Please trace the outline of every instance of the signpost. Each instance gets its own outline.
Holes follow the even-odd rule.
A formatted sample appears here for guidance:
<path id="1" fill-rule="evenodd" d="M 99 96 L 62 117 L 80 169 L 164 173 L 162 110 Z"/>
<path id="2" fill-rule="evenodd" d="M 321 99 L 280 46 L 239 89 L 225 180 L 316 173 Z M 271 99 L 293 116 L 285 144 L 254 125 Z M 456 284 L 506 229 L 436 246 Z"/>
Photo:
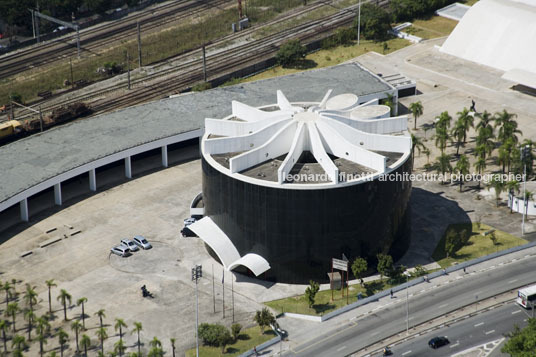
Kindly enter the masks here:
<path id="1" fill-rule="evenodd" d="M 341 284 L 345 284 L 344 283 L 344 272 L 346 272 L 347 282 L 347 290 L 348 288 L 348 280 L 349 268 L 348 270 L 349 262 L 346 260 L 332 258 L 332 279 L 330 280 L 333 280 L 333 270 L 335 269 L 340 270 L 342 271 Z M 341 291 L 342 295 L 340 296 L 344 297 L 344 285 L 343 285 Z M 332 301 L 333 299 L 333 291 L 332 286 L 331 284 L 332 296 Z M 347 291 L 347 304 L 348 302 L 348 289 Z"/>

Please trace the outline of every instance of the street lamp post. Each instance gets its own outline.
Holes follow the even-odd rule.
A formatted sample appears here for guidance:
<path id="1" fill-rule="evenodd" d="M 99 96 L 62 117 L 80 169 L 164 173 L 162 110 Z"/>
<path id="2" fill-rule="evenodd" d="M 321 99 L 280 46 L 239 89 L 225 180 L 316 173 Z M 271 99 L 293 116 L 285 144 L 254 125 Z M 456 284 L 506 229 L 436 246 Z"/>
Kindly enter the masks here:
<path id="1" fill-rule="evenodd" d="M 406 291 L 406 330 L 408 336 L 409 334 L 409 275 L 411 275 L 407 271 L 403 273 L 405 274 L 407 278 Z"/>
<path id="2" fill-rule="evenodd" d="M 523 203 L 522 224 L 522 235 L 524 235 L 525 231 L 524 232 L 525 220 L 525 214 L 527 205 L 526 188 L 526 158 L 529 156 L 530 152 L 530 147 L 531 146 L 527 145 L 522 148 L 521 153 L 521 159 L 523 163 L 524 167 L 523 182 Z"/>
<path id="3" fill-rule="evenodd" d="M 196 336 L 196 357 L 199 357 L 199 353 L 198 334 L 198 281 L 202 276 L 202 266 L 200 265 L 196 265 L 192 270 L 192 281 L 195 281 L 196 289 L 196 330 L 195 334 Z"/>
<path id="4" fill-rule="evenodd" d="M 360 44 L 360 30 L 361 12 L 361 0 L 359 0 L 358 11 L 358 22 L 357 35 L 357 39 L 358 47 Z"/>

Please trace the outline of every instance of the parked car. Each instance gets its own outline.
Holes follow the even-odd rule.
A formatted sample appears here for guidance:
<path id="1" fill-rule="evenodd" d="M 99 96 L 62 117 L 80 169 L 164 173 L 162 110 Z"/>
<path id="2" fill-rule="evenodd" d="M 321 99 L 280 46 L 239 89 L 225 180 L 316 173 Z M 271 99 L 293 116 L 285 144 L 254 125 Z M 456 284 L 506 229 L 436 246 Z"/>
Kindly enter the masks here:
<path id="1" fill-rule="evenodd" d="M 127 257 L 131 255 L 130 249 L 127 247 L 121 244 L 121 245 L 116 246 L 111 249 L 111 253 L 115 254 L 122 257 Z"/>
<path id="2" fill-rule="evenodd" d="M 191 224 L 196 222 L 196 219 L 191 217 L 184 220 L 184 226 L 187 227 Z"/>
<path id="3" fill-rule="evenodd" d="M 152 247 L 152 246 L 144 237 L 140 235 L 136 235 L 133 239 L 134 243 L 144 250 L 151 249 Z"/>
<path id="4" fill-rule="evenodd" d="M 131 252 L 138 251 L 139 249 L 138 245 L 131 240 L 127 238 L 125 238 L 121 240 L 120 243 L 130 249 Z"/>
<path id="5" fill-rule="evenodd" d="M 429 347 L 436 349 L 445 345 L 449 344 L 450 342 L 447 337 L 442 336 L 438 336 L 431 339 L 428 343 Z"/>

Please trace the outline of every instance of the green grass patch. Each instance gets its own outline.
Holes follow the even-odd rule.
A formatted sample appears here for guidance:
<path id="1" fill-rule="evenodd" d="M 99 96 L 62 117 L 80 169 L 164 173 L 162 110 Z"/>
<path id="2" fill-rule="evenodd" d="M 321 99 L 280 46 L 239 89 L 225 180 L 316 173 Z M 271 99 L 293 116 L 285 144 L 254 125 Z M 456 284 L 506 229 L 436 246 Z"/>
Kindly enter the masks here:
<path id="1" fill-rule="evenodd" d="M 315 298 L 315 303 L 312 308 L 308 308 L 308 303 L 305 295 L 300 295 L 283 299 L 273 300 L 264 304 L 279 312 L 285 312 L 319 316 L 323 315 L 347 305 L 346 290 L 345 289 L 343 298 L 341 290 L 333 290 L 333 300 L 331 300 L 332 294 L 331 290 L 319 291 Z M 360 292 L 363 298 L 373 295 L 378 292 L 394 287 L 389 283 L 385 277 L 383 281 L 376 280 L 365 284 L 366 289 L 359 284 L 349 286 L 348 303 L 350 304 L 357 301 L 357 296 Z"/>
<path id="2" fill-rule="evenodd" d="M 487 255 L 502 250 L 525 244 L 527 241 L 502 231 L 495 230 L 495 235 L 497 239 L 497 244 L 493 243 L 489 236 L 484 236 L 482 233 L 495 229 L 487 225 L 481 224 L 479 229 L 477 223 L 465 223 L 463 224 L 453 224 L 448 227 L 444 235 L 437 245 L 432 257 L 442 268 L 445 268 L 454 265 L 454 263 L 460 263 Z M 458 233 L 465 229 L 472 232 L 467 244 L 460 249 L 452 256 L 447 258 L 445 250 L 445 239 L 447 234 L 451 229 Z"/>
<path id="3" fill-rule="evenodd" d="M 433 16 L 426 19 L 417 19 L 412 22 L 412 26 L 411 26 L 401 31 L 426 39 L 430 39 L 447 36 L 452 32 L 458 23 L 457 21 L 449 19 L 439 16 Z"/>
<path id="4" fill-rule="evenodd" d="M 333 48 L 320 50 L 316 52 L 307 55 L 306 60 L 309 64 L 314 63 L 314 66 L 308 66 L 311 68 L 322 68 L 342 63 L 366 53 L 370 51 L 387 54 L 405 47 L 411 44 L 410 42 L 397 38 L 386 41 L 387 49 L 384 53 L 383 42 L 376 42 L 365 40 L 360 41 L 360 47 L 355 44 L 348 46 L 340 46 Z M 270 78 L 294 73 L 303 71 L 303 69 L 289 68 L 284 68 L 277 66 L 245 79 L 242 82 L 247 82 Z"/>
<path id="5" fill-rule="evenodd" d="M 259 326 L 256 326 L 251 328 L 242 330 L 236 342 L 233 344 L 226 346 L 225 356 L 237 356 L 275 337 L 275 333 L 271 329 L 265 330 L 264 334 L 261 334 Z M 199 355 L 205 357 L 217 357 L 222 356 L 222 351 L 220 347 L 199 346 Z M 186 351 L 186 357 L 196 357 L 196 349 L 194 348 Z"/>

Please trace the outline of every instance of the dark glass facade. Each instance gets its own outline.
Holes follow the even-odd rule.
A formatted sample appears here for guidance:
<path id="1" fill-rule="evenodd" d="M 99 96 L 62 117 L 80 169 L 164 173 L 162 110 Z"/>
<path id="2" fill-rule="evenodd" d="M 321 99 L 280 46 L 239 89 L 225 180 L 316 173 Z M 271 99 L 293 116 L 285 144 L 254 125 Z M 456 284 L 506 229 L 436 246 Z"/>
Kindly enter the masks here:
<path id="1" fill-rule="evenodd" d="M 358 256 L 367 257 L 370 266 L 378 252 L 389 253 L 396 257 L 401 256 L 406 245 L 401 241 L 408 237 L 408 203 L 411 191 L 411 182 L 397 181 L 372 181 L 338 188 L 301 190 L 266 187 L 241 181 L 225 175 L 211 166 L 202 158 L 203 178 L 203 197 L 206 213 L 230 238 L 242 256 L 248 253 L 258 253 L 270 263 L 271 269 L 265 274 L 265 278 L 290 283 L 307 282 L 311 279 L 324 282 L 331 267 L 330 262 L 332 257 L 341 259 L 343 253 L 351 260 Z M 411 172 L 411 157 L 396 172 Z"/>

